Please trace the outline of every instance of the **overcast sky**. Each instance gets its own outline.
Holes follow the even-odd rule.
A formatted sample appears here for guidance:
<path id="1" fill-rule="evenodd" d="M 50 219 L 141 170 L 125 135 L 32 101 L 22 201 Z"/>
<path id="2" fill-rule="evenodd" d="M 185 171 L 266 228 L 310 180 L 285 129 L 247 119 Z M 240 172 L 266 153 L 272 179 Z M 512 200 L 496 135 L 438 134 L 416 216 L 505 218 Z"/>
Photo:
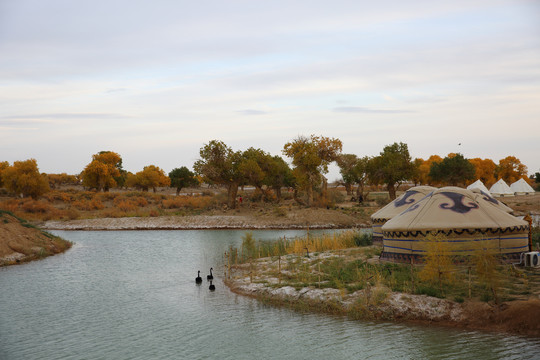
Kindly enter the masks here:
<path id="1" fill-rule="evenodd" d="M 237 151 L 253 146 L 279 156 L 284 144 L 300 135 L 320 135 L 342 139 L 344 152 L 364 156 L 378 155 L 385 145 L 405 141 L 413 158 L 459 152 L 468 158 L 490 158 L 496 162 L 509 155 L 517 156 L 532 174 L 540 170 L 540 1 L 513 0 L 393 1 L 290 1 L 91 0 L 0 0 L 0 162 L 35 158 L 42 172 L 78 174 L 99 150 L 113 150 L 122 156 L 125 170 L 135 172 L 152 163 L 168 172 L 176 167 L 193 165 L 202 146 L 213 139 L 220 139 Z M 340 175 L 334 166 L 328 177 L 333 181 Z"/>

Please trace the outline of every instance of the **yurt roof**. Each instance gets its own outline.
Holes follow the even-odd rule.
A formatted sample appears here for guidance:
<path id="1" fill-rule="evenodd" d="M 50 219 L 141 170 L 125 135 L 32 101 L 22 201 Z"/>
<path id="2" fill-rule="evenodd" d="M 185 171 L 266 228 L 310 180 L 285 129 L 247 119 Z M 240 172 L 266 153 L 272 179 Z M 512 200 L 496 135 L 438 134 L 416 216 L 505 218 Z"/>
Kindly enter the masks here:
<path id="1" fill-rule="evenodd" d="M 489 195 L 490 195 L 490 192 L 480 179 L 478 179 L 478 180 L 471 184 L 467 187 L 468 190 L 479 189 L 485 193 Z"/>
<path id="2" fill-rule="evenodd" d="M 529 225 L 528 223 L 513 216 L 493 206 L 489 206 L 486 202 L 480 202 L 475 199 L 475 194 L 469 190 L 456 187 L 444 187 L 433 192 L 387 222 L 382 228 L 382 232 L 397 231 L 401 232 L 408 231 L 428 231 L 447 230 L 462 231 L 478 229 L 488 229 L 500 231 L 505 231 L 509 228 L 516 228 Z"/>
<path id="3" fill-rule="evenodd" d="M 417 186 L 409 189 L 403 194 L 370 216 L 372 220 L 388 220 L 399 214 L 413 204 L 417 202 L 423 198 L 428 194 L 433 191 L 437 189 L 437 188 L 429 186 Z"/>
<path id="4" fill-rule="evenodd" d="M 519 179 L 519 180 L 515 182 L 510 185 L 510 188 L 513 193 L 533 193 L 536 191 L 522 178 Z"/>
<path id="5" fill-rule="evenodd" d="M 512 213 L 513 209 L 507 206 L 507 205 L 481 190 L 477 188 L 471 190 L 475 195 L 475 200 L 479 201 L 477 202 L 482 202 L 486 201 L 491 205 L 496 207 L 508 213 Z"/>
<path id="6" fill-rule="evenodd" d="M 489 190 L 491 194 L 494 194 L 513 195 L 514 192 L 513 192 L 503 179 L 499 179 Z"/>

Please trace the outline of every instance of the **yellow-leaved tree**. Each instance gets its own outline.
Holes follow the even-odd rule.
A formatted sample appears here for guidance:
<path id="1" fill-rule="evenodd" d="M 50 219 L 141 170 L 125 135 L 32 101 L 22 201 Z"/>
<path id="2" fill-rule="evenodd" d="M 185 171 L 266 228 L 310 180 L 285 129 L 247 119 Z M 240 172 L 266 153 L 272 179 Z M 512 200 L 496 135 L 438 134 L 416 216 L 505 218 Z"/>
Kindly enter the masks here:
<path id="1" fill-rule="evenodd" d="M 439 284 L 438 285 L 440 293 L 443 294 L 443 284 L 451 284 L 454 280 L 455 266 L 453 262 L 450 244 L 444 235 L 439 233 L 438 234 L 430 233 L 426 238 L 427 243 L 426 250 L 424 257 L 425 264 L 419 275 L 421 280 Z"/>
<path id="2" fill-rule="evenodd" d="M 92 162 L 86 166 L 81 174 L 83 187 L 84 186 L 88 188 L 106 192 L 111 188 L 117 186 L 117 180 L 122 176 L 122 160 L 119 154 L 111 151 L 103 151 L 92 156 Z"/>
<path id="3" fill-rule="evenodd" d="M 509 184 L 513 183 L 523 177 L 523 178 L 527 179 L 527 167 L 517 158 L 513 156 L 509 156 L 500 160 L 496 168 L 495 172 L 498 179 L 502 179 Z"/>
<path id="4" fill-rule="evenodd" d="M 9 166 L 2 171 L 2 178 L 5 188 L 17 195 L 21 195 L 24 197 L 29 196 L 35 199 L 50 190 L 47 177 L 45 174 L 40 174 L 35 158 L 23 161 L 15 161 L 12 166 Z"/>
<path id="5" fill-rule="evenodd" d="M 130 187 L 135 187 L 147 192 L 151 187 L 155 193 L 158 186 L 169 186 L 171 181 L 169 177 L 165 173 L 162 169 L 154 165 L 149 165 L 144 167 L 142 171 L 136 173 L 136 174 L 128 176 L 126 183 Z"/>
<path id="6" fill-rule="evenodd" d="M 491 292 L 496 303 L 499 303 L 498 292 L 501 285 L 502 276 L 498 270 L 499 260 L 497 256 L 498 250 L 495 246 L 494 242 L 489 240 L 484 240 L 476 242 L 476 248 L 473 254 L 472 260 L 475 266 L 479 283 L 481 284 L 488 293 Z"/>

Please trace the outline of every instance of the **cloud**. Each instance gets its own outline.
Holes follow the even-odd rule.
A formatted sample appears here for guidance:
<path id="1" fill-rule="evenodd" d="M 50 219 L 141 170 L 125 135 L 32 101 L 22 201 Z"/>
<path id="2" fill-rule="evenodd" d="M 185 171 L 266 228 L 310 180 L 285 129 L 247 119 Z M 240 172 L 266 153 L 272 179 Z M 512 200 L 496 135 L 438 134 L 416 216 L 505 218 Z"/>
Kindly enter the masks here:
<path id="1" fill-rule="evenodd" d="M 337 107 L 333 108 L 333 112 L 355 113 L 381 114 L 396 114 L 409 113 L 413 113 L 416 111 L 404 110 L 378 109 L 374 109 L 363 107 Z"/>
<path id="2" fill-rule="evenodd" d="M 52 113 L 50 114 L 36 114 L 20 115 L 6 116 L 0 117 L 0 119 L 14 120 L 22 120 L 38 122 L 45 122 L 41 119 L 107 119 L 128 118 L 129 116 L 124 115 L 120 114 L 104 113 Z"/>
<path id="3" fill-rule="evenodd" d="M 241 114 L 250 116 L 253 115 L 263 115 L 268 114 L 268 112 L 259 110 L 249 109 L 245 109 L 247 110 L 244 110 L 236 111 Z"/>

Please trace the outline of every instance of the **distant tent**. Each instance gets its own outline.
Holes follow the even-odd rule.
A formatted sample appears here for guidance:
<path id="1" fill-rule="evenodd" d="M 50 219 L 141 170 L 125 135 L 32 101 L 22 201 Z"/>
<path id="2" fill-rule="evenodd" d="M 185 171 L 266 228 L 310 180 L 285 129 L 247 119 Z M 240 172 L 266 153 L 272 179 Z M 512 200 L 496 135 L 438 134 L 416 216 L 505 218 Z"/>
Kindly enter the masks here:
<path id="1" fill-rule="evenodd" d="M 429 186 L 416 186 L 405 191 L 405 193 L 373 214 L 371 217 L 373 233 L 373 242 L 382 242 L 383 236 L 381 228 L 387 221 L 404 211 L 410 206 L 424 197 L 431 192 L 437 189 L 437 188 Z"/>
<path id="2" fill-rule="evenodd" d="M 503 179 L 499 179 L 489 190 L 492 195 L 496 197 L 513 196 L 514 196 L 514 193 L 506 183 Z"/>
<path id="3" fill-rule="evenodd" d="M 476 193 L 475 200 L 476 200 L 480 202 L 485 201 L 486 201 L 490 204 L 510 214 L 513 213 L 513 209 L 509 207 L 501 201 L 498 200 L 484 192 L 483 191 L 476 188 L 471 190 L 475 195 Z"/>
<path id="4" fill-rule="evenodd" d="M 534 194 L 535 190 L 522 178 L 517 181 L 511 184 L 510 187 L 511 191 L 516 195 L 523 195 Z"/>
<path id="5" fill-rule="evenodd" d="M 387 222 L 382 226 L 383 238 L 383 252 L 380 258 L 393 261 L 405 262 L 421 260 L 426 251 L 428 243 L 425 239 L 431 234 L 442 234 L 450 246 L 454 255 L 465 256 L 473 254 L 479 243 L 488 248 L 494 250 L 505 260 L 517 260 L 522 252 L 526 252 L 529 248 L 528 241 L 529 224 L 501 210 L 494 206 L 488 205 L 488 201 L 477 200 L 478 195 L 468 190 L 456 187 L 444 187 L 433 192 Z"/>
<path id="6" fill-rule="evenodd" d="M 478 189 L 491 196 L 490 192 L 480 179 L 477 180 L 477 181 L 471 184 L 466 188 L 469 190 Z"/>

